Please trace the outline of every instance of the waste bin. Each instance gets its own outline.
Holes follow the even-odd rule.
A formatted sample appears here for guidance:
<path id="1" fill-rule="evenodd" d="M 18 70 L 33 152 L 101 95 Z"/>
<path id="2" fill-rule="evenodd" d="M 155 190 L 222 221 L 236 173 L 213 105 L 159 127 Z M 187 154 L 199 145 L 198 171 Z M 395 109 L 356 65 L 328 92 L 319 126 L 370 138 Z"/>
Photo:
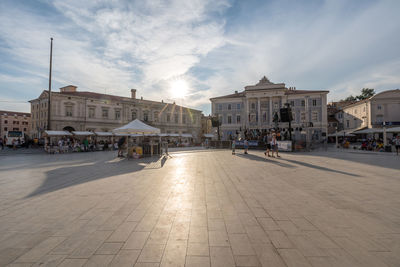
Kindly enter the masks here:
<path id="1" fill-rule="evenodd" d="M 391 145 L 387 145 L 386 147 L 385 145 L 385 152 L 392 152 L 392 146 Z"/>

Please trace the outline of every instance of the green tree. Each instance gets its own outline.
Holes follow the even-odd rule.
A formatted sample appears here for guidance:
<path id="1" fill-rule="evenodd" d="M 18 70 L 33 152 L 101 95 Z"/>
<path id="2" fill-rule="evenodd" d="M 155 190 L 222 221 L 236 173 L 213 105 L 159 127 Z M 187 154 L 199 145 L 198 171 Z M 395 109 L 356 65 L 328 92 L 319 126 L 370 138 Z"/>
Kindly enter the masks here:
<path id="1" fill-rule="evenodd" d="M 346 98 L 343 100 L 341 101 L 356 101 L 357 99 L 358 98 L 351 95 L 350 96 Z"/>
<path id="2" fill-rule="evenodd" d="M 374 94 L 375 96 L 375 92 L 374 89 L 370 88 L 363 88 L 361 91 L 361 95 L 360 95 L 356 97 L 358 100 L 362 100 L 367 99 L 373 96 Z"/>

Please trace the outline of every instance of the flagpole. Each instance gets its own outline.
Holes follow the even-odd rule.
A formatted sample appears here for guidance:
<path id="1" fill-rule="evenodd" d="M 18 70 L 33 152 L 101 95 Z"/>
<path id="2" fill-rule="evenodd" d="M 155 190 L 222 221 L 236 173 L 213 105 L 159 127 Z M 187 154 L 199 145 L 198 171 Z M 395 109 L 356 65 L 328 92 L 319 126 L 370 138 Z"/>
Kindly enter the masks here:
<path id="1" fill-rule="evenodd" d="M 51 88 L 52 70 L 52 56 L 53 42 L 53 38 L 50 38 L 51 42 L 50 53 L 50 61 L 49 78 L 49 92 L 48 109 L 48 117 L 47 130 L 51 130 Z"/>

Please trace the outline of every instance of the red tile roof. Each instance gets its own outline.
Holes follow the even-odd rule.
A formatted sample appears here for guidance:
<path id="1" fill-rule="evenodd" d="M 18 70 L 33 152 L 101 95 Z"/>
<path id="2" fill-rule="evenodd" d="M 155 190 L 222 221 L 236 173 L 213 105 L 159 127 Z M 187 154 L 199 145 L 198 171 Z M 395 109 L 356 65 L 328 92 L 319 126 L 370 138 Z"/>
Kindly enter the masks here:
<path id="1" fill-rule="evenodd" d="M 4 115 L 7 114 L 9 116 L 15 116 L 13 115 L 21 116 L 25 115 L 25 116 L 29 117 L 32 115 L 29 113 L 20 112 L 10 111 L 0 110 L 0 115 Z"/>

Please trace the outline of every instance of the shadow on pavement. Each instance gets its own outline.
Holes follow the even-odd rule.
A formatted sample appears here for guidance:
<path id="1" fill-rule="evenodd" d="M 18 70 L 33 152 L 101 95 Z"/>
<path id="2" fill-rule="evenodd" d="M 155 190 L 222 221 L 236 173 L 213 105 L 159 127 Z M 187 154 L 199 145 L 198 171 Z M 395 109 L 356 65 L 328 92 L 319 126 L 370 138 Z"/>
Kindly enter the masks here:
<path id="1" fill-rule="evenodd" d="M 320 170 L 325 171 L 333 172 L 342 174 L 351 176 L 360 177 L 360 175 L 355 174 L 338 170 L 332 169 L 325 167 L 320 166 L 309 163 L 304 162 L 295 160 L 280 158 L 278 159 L 281 160 L 296 164 L 311 168 Z"/>
<path id="2" fill-rule="evenodd" d="M 110 177 L 139 171 L 145 169 L 155 169 L 162 168 L 167 160 L 166 157 L 151 157 L 147 158 L 132 160 L 117 158 L 112 159 L 108 161 L 101 160 L 93 163 L 94 164 L 84 163 L 77 166 L 61 167 L 47 172 L 45 181 L 34 191 L 24 198 L 28 198 L 47 193 L 55 191 L 72 186 L 96 180 Z"/>
<path id="3" fill-rule="evenodd" d="M 291 168 L 296 168 L 296 166 L 289 164 L 281 162 L 273 158 L 272 159 L 270 158 L 261 157 L 253 154 L 236 154 L 236 156 L 238 156 L 242 158 L 246 158 L 251 160 L 260 161 L 268 163 L 270 163 L 278 165 L 282 167 Z"/>

